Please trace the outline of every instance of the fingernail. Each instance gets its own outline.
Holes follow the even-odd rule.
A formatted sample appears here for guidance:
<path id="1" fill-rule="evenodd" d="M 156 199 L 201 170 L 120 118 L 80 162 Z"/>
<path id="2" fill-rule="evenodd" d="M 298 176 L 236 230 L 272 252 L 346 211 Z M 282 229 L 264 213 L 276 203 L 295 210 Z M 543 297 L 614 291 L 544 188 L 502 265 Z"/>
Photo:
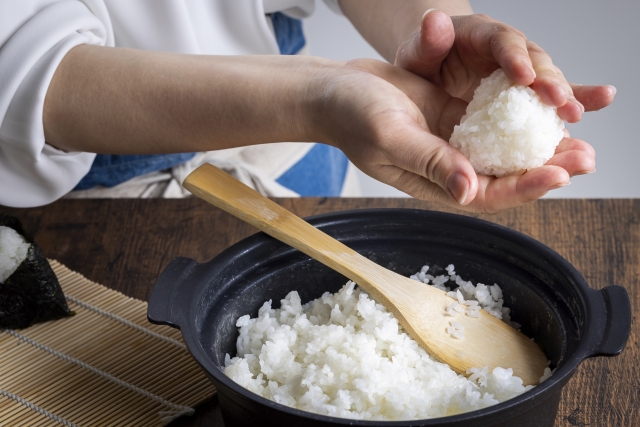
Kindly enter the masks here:
<path id="1" fill-rule="evenodd" d="M 536 74 L 535 70 L 529 60 L 525 58 L 522 58 L 521 61 L 530 71 L 534 79 L 536 78 Z"/>
<path id="2" fill-rule="evenodd" d="M 616 87 L 612 85 L 609 85 L 609 86 L 613 92 L 613 95 L 616 95 L 617 91 Z"/>
<path id="3" fill-rule="evenodd" d="M 465 176 L 458 172 L 454 172 L 449 178 L 446 183 L 446 187 L 451 197 L 453 197 L 458 203 L 462 205 L 466 200 L 468 193 L 470 185 L 468 180 Z"/>
<path id="4" fill-rule="evenodd" d="M 577 101 L 573 101 L 580 107 L 581 111 L 581 113 L 584 113 L 585 112 L 585 108 L 583 104 L 576 100 Z"/>
<path id="5" fill-rule="evenodd" d="M 424 12 L 423 16 L 422 16 L 421 20 L 424 20 L 425 16 L 431 12 L 436 10 L 438 9 L 432 8 Z"/>
<path id="6" fill-rule="evenodd" d="M 553 190 L 568 186 L 572 183 L 570 181 L 566 183 L 555 184 L 557 185 L 552 186 L 549 190 Z"/>
<path id="7" fill-rule="evenodd" d="M 590 171 L 577 171 L 573 172 L 570 176 L 571 177 L 588 174 L 592 174 L 596 172 L 595 168 L 594 170 Z"/>
<path id="8" fill-rule="evenodd" d="M 571 97 L 572 96 L 564 86 L 556 79 L 551 79 L 550 82 L 555 85 L 560 87 L 567 97 Z"/>

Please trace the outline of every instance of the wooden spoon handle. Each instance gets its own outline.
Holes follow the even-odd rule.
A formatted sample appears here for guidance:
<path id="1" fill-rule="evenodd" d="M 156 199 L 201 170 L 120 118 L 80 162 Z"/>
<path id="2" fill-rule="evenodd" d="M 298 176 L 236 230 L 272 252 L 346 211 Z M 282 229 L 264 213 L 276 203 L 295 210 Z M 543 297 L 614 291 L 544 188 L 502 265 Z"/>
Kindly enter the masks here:
<path id="1" fill-rule="evenodd" d="M 539 348 L 524 335 L 482 310 L 478 319 L 461 315 L 455 319 L 465 327 L 465 340 L 453 339 L 446 331 L 451 319 L 445 313 L 445 309 L 454 301 L 441 290 L 401 276 L 374 263 L 212 165 L 206 164 L 193 171 L 185 180 L 183 186 L 195 195 L 247 222 L 277 239 L 301 251 L 354 281 L 392 312 L 407 332 L 425 349 L 437 359 L 449 363 L 457 372 L 465 374 L 470 367 L 489 367 L 491 372 L 497 366 L 509 367 L 528 384 L 536 384 L 547 363 L 546 358 Z"/>
<path id="2" fill-rule="evenodd" d="M 239 218 L 281 241 L 295 248 L 335 270 L 357 283 L 368 291 L 378 294 L 371 286 L 367 272 L 377 270 L 379 266 L 275 203 L 211 164 L 204 164 L 191 173 L 182 184 L 188 191 L 221 209 Z"/>

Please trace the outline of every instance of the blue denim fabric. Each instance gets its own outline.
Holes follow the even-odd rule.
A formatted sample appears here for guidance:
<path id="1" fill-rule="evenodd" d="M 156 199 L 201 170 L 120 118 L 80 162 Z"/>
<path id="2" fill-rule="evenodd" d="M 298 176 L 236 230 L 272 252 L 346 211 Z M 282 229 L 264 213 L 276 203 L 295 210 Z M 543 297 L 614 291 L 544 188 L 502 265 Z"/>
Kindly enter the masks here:
<path id="1" fill-rule="evenodd" d="M 305 46 L 306 42 L 302 28 L 302 24 L 301 20 L 291 18 L 279 12 L 271 14 L 271 18 L 276 38 L 279 48 L 281 54 L 286 55 L 292 55 L 297 53 Z"/>
<path id="2" fill-rule="evenodd" d="M 334 147 L 319 143 L 316 143 L 312 149 L 297 163 L 283 174 L 276 181 L 280 184 L 296 192 L 302 196 L 317 197 L 321 196 L 326 197 L 336 197 L 340 196 L 346 175 L 348 164 L 348 159 L 340 150 Z"/>
<path id="3" fill-rule="evenodd" d="M 345 155 L 339 149 L 321 144 L 316 144 L 303 159 L 277 179 L 278 183 L 295 191 L 302 196 L 339 196 L 345 179 L 348 161 Z M 157 171 L 167 169 L 187 161 L 194 157 L 196 153 L 183 153 L 179 154 L 129 155 L 114 155 L 98 154 L 89 172 L 78 184 L 73 190 L 84 190 L 97 186 L 112 187 L 138 176 Z M 281 54 L 295 54 L 303 48 L 306 43 L 302 29 L 302 22 L 278 12 L 271 15 L 276 38 Z"/>
<path id="4" fill-rule="evenodd" d="M 137 176 L 161 170 L 167 169 L 190 160 L 197 153 L 182 153 L 178 154 L 131 155 L 112 155 L 98 154 L 95 159 L 89 172 L 77 185 L 73 190 L 85 190 L 97 186 L 112 187 Z"/>

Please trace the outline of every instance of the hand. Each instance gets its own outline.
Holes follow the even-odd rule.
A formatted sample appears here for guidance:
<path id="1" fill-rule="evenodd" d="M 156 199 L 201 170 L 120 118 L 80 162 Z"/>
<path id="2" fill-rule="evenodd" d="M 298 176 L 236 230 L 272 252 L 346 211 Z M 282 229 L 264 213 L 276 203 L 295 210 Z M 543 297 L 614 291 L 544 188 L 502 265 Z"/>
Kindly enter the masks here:
<path id="1" fill-rule="evenodd" d="M 338 69 L 330 71 L 316 81 L 314 92 L 321 101 L 317 113 L 317 128 L 321 129 L 318 139 L 341 148 L 357 167 L 369 175 L 419 199 L 437 201 L 469 211 L 480 212 L 497 212 L 537 199 L 552 189 L 567 185 L 571 175 L 592 171 L 595 163 L 595 153 L 587 143 L 567 136 L 560 144 L 555 155 L 546 165 L 521 175 L 498 178 L 476 175 L 469 161 L 447 142 L 455 125 L 464 113 L 468 103 L 452 96 L 441 88 L 409 72 L 382 62 L 373 60 L 355 60 Z"/>
<path id="2" fill-rule="evenodd" d="M 395 64 L 429 80 L 443 88 L 451 95 L 469 101 L 481 80 L 500 66 L 511 80 L 519 84 L 530 85 L 546 104 L 558 107 L 558 115 L 567 122 L 576 122 L 580 120 L 583 112 L 598 110 L 610 104 L 616 92 L 614 86 L 584 86 L 569 83 L 559 68 L 555 66 L 547 53 L 518 30 L 484 15 L 447 16 L 444 12 L 433 10 L 424 15 L 420 26 L 397 50 Z"/>

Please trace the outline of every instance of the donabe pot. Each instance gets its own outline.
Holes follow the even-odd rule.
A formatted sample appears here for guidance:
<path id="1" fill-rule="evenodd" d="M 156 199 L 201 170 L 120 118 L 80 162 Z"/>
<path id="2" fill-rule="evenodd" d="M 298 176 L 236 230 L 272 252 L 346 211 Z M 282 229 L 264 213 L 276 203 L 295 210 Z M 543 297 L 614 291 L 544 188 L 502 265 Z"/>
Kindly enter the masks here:
<path id="1" fill-rule="evenodd" d="M 152 323 L 166 324 L 180 329 L 189 350 L 208 375 L 217 389 L 222 414 L 227 427 L 270 426 L 489 426 L 545 427 L 553 425 L 562 389 L 582 360 L 596 356 L 612 356 L 621 353 L 629 334 L 631 319 L 630 302 L 626 290 L 619 286 L 609 286 L 600 291 L 591 289 L 577 270 L 553 250 L 525 235 L 492 223 L 464 216 L 421 210 L 377 209 L 333 213 L 309 218 L 308 222 L 379 264 L 407 277 L 428 263 L 431 274 L 443 272 L 447 265 L 454 264 L 457 273 L 467 280 L 489 284 L 497 283 L 502 287 L 506 306 L 512 308 L 513 320 L 522 324 L 522 331 L 540 345 L 556 370 L 552 377 L 537 387 L 515 398 L 488 408 L 454 416 L 426 420 L 385 422 L 357 421 L 319 415 L 287 407 L 258 396 L 234 382 L 223 373 L 225 354 L 236 355 L 237 319 L 248 313 L 254 318 L 265 301 L 272 300 L 275 308 L 290 291 L 297 290 L 304 302 L 320 297 L 325 291 L 336 292 L 346 283 L 346 278 L 296 250 L 260 232 L 232 246 L 209 262 L 201 264 L 186 258 L 175 258 L 165 269 L 157 281 L 148 306 L 148 318 Z"/>

